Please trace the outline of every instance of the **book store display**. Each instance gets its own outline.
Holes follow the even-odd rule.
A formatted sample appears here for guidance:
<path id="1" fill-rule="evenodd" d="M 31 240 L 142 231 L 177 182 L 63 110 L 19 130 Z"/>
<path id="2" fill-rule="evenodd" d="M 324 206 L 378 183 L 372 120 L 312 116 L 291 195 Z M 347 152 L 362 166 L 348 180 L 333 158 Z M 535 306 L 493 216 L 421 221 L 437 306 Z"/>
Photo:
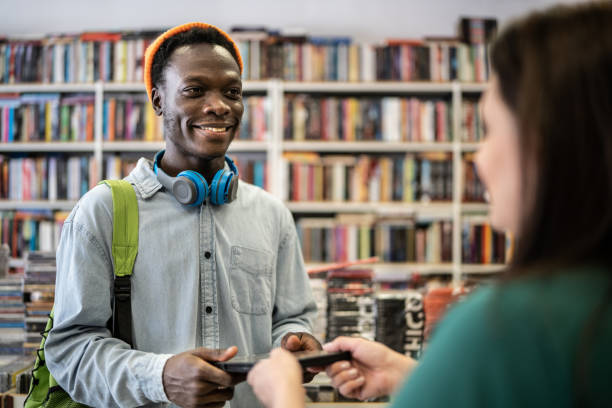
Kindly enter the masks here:
<path id="1" fill-rule="evenodd" d="M 426 344 L 426 316 L 437 298 L 428 303 L 431 282 L 460 287 L 464 277 L 495 272 L 507 261 L 511 252 L 510 239 L 491 230 L 486 218 L 485 194 L 472 162 L 482 132 L 478 98 L 488 78 L 486 41 L 496 28 L 490 20 L 462 19 L 458 38 L 389 39 L 379 43 L 355 43 L 349 38 L 323 38 L 304 35 L 285 35 L 274 31 L 237 28 L 230 34 L 238 41 L 244 61 L 244 113 L 240 132 L 227 152 L 235 161 L 242 179 L 263 188 L 285 202 L 294 215 L 307 267 L 378 256 L 378 263 L 364 268 L 339 269 L 310 276 L 319 311 L 313 331 L 322 341 L 341 335 L 357 335 L 383 342 L 396 350 L 418 359 Z M 142 84 L 143 52 L 157 32 L 104 32 L 54 36 L 24 40 L 0 39 L 0 239 L 8 245 L 12 272 L 0 282 L 0 354 L 29 354 L 36 349 L 47 313 L 53 302 L 55 262 L 54 254 L 63 222 L 78 199 L 101 180 L 126 177 L 141 156 L 150 158 L 163 147 L 162 119 L 154 114 Z M 339 397 L 329 386 L 310 385 L 307 392 L 312 401 L 333 401 Z M 19 376 L 15 374 L 7 386 L 15 387 Z M 440 305 L 457 300 L 453 297 L 445 297 Z"/>

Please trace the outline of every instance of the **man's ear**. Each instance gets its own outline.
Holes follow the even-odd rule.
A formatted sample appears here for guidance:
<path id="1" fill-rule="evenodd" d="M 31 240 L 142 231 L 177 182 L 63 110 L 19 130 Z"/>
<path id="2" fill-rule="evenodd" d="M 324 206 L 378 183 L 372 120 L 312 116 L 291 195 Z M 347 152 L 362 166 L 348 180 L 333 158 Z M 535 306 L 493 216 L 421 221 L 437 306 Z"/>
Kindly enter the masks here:
<path id="1" fill-rule="evenodd" d="M 161 90 L 156 87 L 153 87 L 151 91 L 151 101 L 154 111 L 157 116 L 161 116 L 163 112 L 162 107 L 163 103 L 162 102 L 163 96 Z"/>

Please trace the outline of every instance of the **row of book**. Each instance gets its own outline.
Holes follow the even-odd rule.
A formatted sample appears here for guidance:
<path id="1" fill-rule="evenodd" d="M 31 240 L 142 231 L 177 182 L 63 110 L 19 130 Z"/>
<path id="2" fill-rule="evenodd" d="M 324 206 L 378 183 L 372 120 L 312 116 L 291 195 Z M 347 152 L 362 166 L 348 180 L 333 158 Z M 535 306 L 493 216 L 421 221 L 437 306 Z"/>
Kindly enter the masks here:
<path id="1" fill-rule="evenodd" d="M 69 95 L 63 97 L 56 93 L 26 93 L 22 94 L 0 94 L 0 142 L 18 142 L 41 141 L 47 142 L 58 141 L 94 141 L 94 95 Z"/>
<path id="2" fill-rule="evenodd" d="M 0 94 L 0 142 L 7 143 L 16 142 L 94 141 L 95 114 L 93 94 L 23 93 Z M 102 108 L 102 127 L 103 139 L 107 141 L 131 140 L 144 141 L 163 141 L 163 128 L 161 116 L 157 116 L 144 93 L 119 93 L 105 98 Z M 247 140 L 267 140 L 269 107 L 265 97 L 253 96 L 244 98 L 244 111 L 242 125 L 237 138 Z"/>
<path id="3" fill-rule="evenodd" d="M 55 251 L 30 251 L 25 255 L 24 283 L 25 323 L 25 337 L 23 345 L 24 351 L 27 354 L 33 355 L 39 347 L 42 339 L 41 334 L 45 329 L 48 317 L 53 307 L 55 292 L 56 268 L 56 260 Z"/>
<path id="4" fill-rule="evenodd" d="M 397 142 L 401 141 L 412 142 L 443 142 L 452 140 L 452 109 L 449 100 L 390 97 L 368 98 L 363 97 L 357 98 L 319 97 L 300 94 L 289 94 L 285 97 L 284 116 L 284 139 L 298 141 L 308 140 L 355 141 L 368 140 Z"/>
<path id="5" fill-rule="evenodd" d="M 340 262 L 377 256 L 381 262 L 447 263 L 452 261 L 452 224 L 451 220 L 433 221 L 420 221 L 410 218 L 377 218 L 371 214 L 359 215 L 339 214 L 335 217 L 317 218 L 303 217 L 296 222 L 305 262 L 319 263 L 324 262 Z"/>
<path id="6" fill-rule="evenodd" d="M 286 201 L 387 202 L 393 201 L 406 202 L 452 201 L 452 161 L 449 153 L 432 153 L 397 155 L 320 155 L 316 153 L 284 153 L 284 159 L 286 166 Z"/>
<path id="7" fill-rule="evenodd" d="M 513 242 L 509 234 L 495 231 L 492 227 L 489 222 L 477 218 L 473 219 L 467 218 L 463 220 L 462 233 L 462 262 L 476 264 L 503 264 L 511 259 L 513 248 Z"/>
<path id="8" fill-rule="evenodd" d="M 9 244 L 11 258 L 22 258 L 24 254 L 30 251 L 54 251 L 59 243 L 60 233 L 64 222 L 68 215 L 68 212 L 62 211 L 51 212 L 50 210 L 21 210 L 17 211 L 4 211 L 0 212 L 0 236 L 2 244 Z"/>
<path id="9" fill-rule="evenodd" d="M 269 78 L 282 78 L 301 81 L 325 81 L 417 80 L 448 81 L 457 79 L 465 81 L 485 81 L 488 77 L 486 41 L 495 33 L 496 20 L 461 19 L 458 38 L 393 39 L 377 44 L 354 44 L 350 37 L 316 37 L 303 34 L 285 35 L 273 30 L 236 27 L 229 33 L 238 43 L 244 63 L 244 78 L 254 80 Z M 89 32 L 72 35 L 52 35 L 36 39 L 8 39 L 0 43 L 0 82 L 8 83 L 29 82 L 58 83 L 105 81 L 122 82 L 142 81 L 144 50 L 163 29 L 140 32 Z"/>
<path id="10" fill-rule="evenodd" d="M 93 32 L 71 35 L 52 35 L 39 38 L 17 39 L 4 40 L 0 44 L 0 82 L 9 83 L 31 82 L 54 83 L 81 83 L 98 81 L 131 82 L 139 82 L 143 80 L 143 58 L 146 47 L 162 30 L 147 32 Z"/>
<path id="11" fill-rule="evenodd" d="M 463 201 L 468 202 L 485 202 L 486 188 L 478 176 L 477 169 L 474 160 L 474 154 L 470 153 L 466 153 L 463 157 L 464 169 L 464 182 Z"/>
<path id="12" fill-rule="evenodd" d="M 69 156 L 57 154 L 50 154 L 42 156 L 20 157 L 13 157 L 5 155 L 0 155 L 0 199 L 5 199 L 21 201 L 34 200 L 77 200 L 97 183 L 97 165 L 93 156 L 83 155 L 73 155 Z"/>
<path id="13" fill-rule="evenodd" d="M 95 158 L 90 155 L 74 155 L 51 154 L 43 156 L 17 157 L 0 154 L 0 199 L 20 201 L 37 200 L 77 200 L 97 184 L 97 164 Z M 265 154 L 249 153 L 239 153 L 232 156 L 237 166 L 241 179 L 263 188 L 267 188 L 267 162 Z M 120 155 L 107 155 L 103 158 L 102 169 L 102 179 L 118 179 L 127 176 L 134 167 L 141 155 L 137 154 L 122 154 Z"/>

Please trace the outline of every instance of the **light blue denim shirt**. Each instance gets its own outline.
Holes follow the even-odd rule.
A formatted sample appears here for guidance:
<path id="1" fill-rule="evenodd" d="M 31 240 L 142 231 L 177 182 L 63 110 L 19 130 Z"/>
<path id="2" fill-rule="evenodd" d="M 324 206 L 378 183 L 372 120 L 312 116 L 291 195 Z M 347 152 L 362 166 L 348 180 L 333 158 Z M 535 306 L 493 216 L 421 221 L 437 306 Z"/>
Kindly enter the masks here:
<path id="1" fill-rule="evenodd" d="M 264 353 L 279 345 L 283 336 L 290 331 L 311 331 L 311 319 L 316 311 L 291 213 L 281 201 L 259 188 L 240 181 L 237 200 L 219 207 L 208 204 L 197 207 L 182 206 L 159 183 L 152 169 L 152 162 L 143 158 L 127 178 L 136 188 L 139 211 L 139 233 L 138 252 L 132 276 L 133 350 L 122 341 L 112 337 L 106 325 L 111 315 L 113 272 L 111 252 L 112 232 L 112 199 L 110 189 L 104 185 L 99 185 L 86 194 L 74 208 L 64 225 L 57 254 L 57 271 L 54 326 L 45 345 L 46 360 L 50 371 L 59 384 L 77 401 L 96 407 L 169 406 L 162 383 L 162 373 L 165 362 L 174 354 L 198 347 L 221 348 L 237 345 L 240 355 Z M 255 407 L 260 405 L 245 381 L 236 387 L 230 407 Z"/>

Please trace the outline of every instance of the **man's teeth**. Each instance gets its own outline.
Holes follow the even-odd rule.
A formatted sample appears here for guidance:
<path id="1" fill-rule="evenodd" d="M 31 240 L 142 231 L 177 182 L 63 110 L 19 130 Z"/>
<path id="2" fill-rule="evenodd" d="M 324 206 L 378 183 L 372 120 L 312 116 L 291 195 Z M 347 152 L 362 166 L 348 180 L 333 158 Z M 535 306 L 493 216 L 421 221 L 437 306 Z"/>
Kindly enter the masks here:
<path id="1" fill-rule="evenodd" d="M 226 127 L 215 127 L 199 126 L 195 126 L 202 130 L 217 133 L 221 133 L 225 132 L 230 128 Z"/>

